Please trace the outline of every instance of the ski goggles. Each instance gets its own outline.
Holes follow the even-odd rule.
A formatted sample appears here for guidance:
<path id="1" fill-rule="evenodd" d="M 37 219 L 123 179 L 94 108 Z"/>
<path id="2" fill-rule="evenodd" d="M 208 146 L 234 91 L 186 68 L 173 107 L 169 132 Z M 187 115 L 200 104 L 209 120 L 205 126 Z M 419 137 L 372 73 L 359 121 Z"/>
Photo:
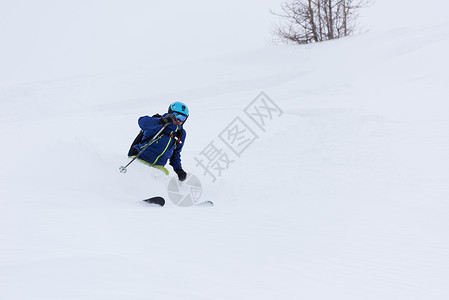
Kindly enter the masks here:
<path id="1" fill-rule="evenodd" d="M 176 112 L 171 113 L 176 116 L 176 117 L 179 121 L 184 122 L 187 118 L 187 116 L 183 114 Z"/>

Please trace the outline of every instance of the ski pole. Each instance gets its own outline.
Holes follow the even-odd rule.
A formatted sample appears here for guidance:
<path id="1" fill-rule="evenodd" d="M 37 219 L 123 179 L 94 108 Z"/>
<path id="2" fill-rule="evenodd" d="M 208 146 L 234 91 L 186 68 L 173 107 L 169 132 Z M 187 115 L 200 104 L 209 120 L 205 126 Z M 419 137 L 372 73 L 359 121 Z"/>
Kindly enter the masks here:
<path id="1" fill-rule="evenodd" d="M 169 124 L 170 123 L 168 123 L 164 125 L 151 139 L 137 155 L 125 166 L 120 166 L 120 168 L 119 169 L 121 173 L 126 173 L 127 171 L 127 169 L 126 168 L 143 153 L 149 146 L 162 132 Z"/>

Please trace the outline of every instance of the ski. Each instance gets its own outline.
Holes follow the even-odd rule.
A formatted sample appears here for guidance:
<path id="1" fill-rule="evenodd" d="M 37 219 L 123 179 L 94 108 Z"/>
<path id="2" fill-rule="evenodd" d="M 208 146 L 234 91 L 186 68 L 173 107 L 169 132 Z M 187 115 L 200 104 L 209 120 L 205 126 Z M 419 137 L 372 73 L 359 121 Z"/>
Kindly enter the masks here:
<path id="1" fill-rule="evenodd" d="M 201 207 L 205 207 L 214 206 L 213 202 L 208 200 L 206 201 L 205 201 L 195 204 L 195 206 Z"/>
<path id="2" fill-rule="evenodd" d="M 152 205 L 157 206 L 163 207 L 165 204 L 165 199 L 163 197 L 157 196 L 158 197 L 154 197 L 143 200 L 145 202 Z"/>
<path id="3" fill-rule="evenodd" d="M 165 204 L 165 200 L 163 197 L 157 196 L 156 197 L 152 197 L 144 200 L 143 201 L 154 206 L 156 206 L 163 207 Z M 200 202 L 193 205 L 193 206 L 202 207 L 207 207 L 214 206 L 213 202 L 208 200 L 206 201 Z"/>

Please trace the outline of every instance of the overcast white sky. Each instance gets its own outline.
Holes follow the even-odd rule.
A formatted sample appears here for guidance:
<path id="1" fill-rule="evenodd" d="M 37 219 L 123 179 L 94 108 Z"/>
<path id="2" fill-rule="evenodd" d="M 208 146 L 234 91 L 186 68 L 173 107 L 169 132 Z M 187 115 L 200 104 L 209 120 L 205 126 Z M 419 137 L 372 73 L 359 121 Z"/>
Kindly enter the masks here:
<path id="1" fill-rule="evenodd" d="M 29 81 L 61 78 L 68 76 L 144 66 L 160 62 L 179 61 L 230 52 L 245 51 L 269 45 L 273 25 L 278 19 L 269 13 L 270 9 L 279 10 L 281 0 L 219 0 L 172 0 L 168 2 L 141 0 L 0 0 L 0 82 Z M 365 12 L 366 18 L 362 19 L 363 25 L 373 30 L 394 27 L 407 26 L 420 15 L 419 19 L 425 26 L 427 19 L 436 22 L 445 21 L 442 5 L 447 6 L 444 0 L 431 0 L 426 2 L 419 0 L 377 0 L 375 4 Z M 400 11 L 405 2 L 411 7 L 406 11 Z M 381 12 L 382 18 L 376 17 Z"/>
<path id="2" fill-rule="evenodd" d="M 0 0 L 0 34 L 2 45 L 0 51 L 1 61 L 0 81 L 58 77 L 58 75 L 112 70 L 119 68 L 133 68 L 141 64 L 187 59 L 260 47 L 268 44 L 271 23 L 274 18 L 269 12 L 269 8 L 276 8 L 279 0 L 238 1 L 190 0 L 155 1 L 141 0 L 87 0 L 45 0 L 41 1 L 23 0 Z"/>

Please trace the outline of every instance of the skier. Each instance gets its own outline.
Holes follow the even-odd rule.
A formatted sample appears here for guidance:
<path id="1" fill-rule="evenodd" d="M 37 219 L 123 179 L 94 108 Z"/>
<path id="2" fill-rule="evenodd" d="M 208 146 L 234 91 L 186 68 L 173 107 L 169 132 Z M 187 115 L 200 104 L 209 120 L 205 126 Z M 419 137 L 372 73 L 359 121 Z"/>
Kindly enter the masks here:
<path id="1" fill-rule="evenodd" d="M 168 112 L 162 115 L 156 114 L 151 117 L 147 116 L 139 117 L 138 124 L 141 129 L 139 134 L 134 141 L 128 153 L 128 157 L 132 158 L 138 154 L 164 125 L 167 125 L 163 132 L 151 142 L 151 143 L 139 157 L 140 161 L 161 170 L 168 175 L 168 170 L 164 167 L 168 160 L 170 160 L 170 164 L 177 175 L 180 181 L 184 181 L 187 176 L 186 172 L 182 169 L 181 160 L 181 153 L 186 136 L 186 132 L 183 128 L 183 125 L 186 121 L 189 115 L 189 109 L 183 102 L 174 102 L 168 107 Z"/>

